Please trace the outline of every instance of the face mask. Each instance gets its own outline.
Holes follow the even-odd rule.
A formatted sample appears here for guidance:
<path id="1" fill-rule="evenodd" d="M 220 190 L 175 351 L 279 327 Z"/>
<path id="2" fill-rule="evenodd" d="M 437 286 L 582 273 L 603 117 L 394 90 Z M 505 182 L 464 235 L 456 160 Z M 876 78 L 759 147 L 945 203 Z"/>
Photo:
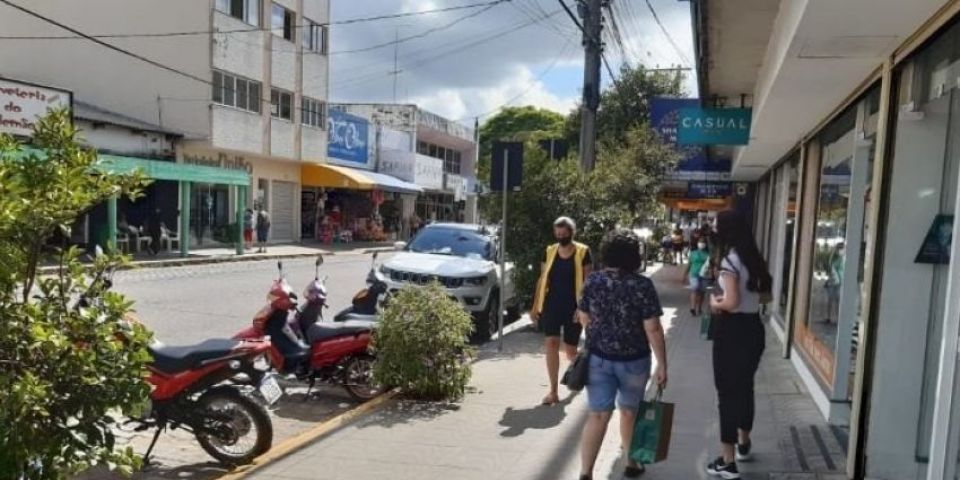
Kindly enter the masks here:
<path id="1" fill-rule="evenodd" d="M 557 239 L 560 245 L 565 246 L 570 245 L 572 242 L 572 237 L 562 237 Z"/>
<path id="2" fill-rule="evenodd" d="M 705 250 L 707 246 L 705 243 L 698 243 L 698 248 L 701 250 Z"/>

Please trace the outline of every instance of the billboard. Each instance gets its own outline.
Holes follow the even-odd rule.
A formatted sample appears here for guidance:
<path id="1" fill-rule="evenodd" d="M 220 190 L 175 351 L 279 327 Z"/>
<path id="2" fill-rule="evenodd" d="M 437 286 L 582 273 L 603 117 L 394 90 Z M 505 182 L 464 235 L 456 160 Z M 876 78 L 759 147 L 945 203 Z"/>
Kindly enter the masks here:
<path id="1" fill-rule="evenodd" d="M 72 105 L 72 94 L 68 91 L 0 78 L 0 133 L 6 133 L 21 136 L 31 136 L 34 126 L 39 118 L 45 115 L 50 109 L 65 108 L 70 109 Z"/>
<path id="2" fill-rule="evenodd" d="M 338 163 L 354 164 L 354 166 L 366 166 L 369 160 L 370 134 L 369 122 L 365 119 L 336 110 L 330 110 L 327 121 L 328 129 L 328 158 L 343 161 Z"/>
<path id="3" fill-rule="evenodd" d="M 729 177 L 731 166 L 731 159 L 712 159 L 707 156 L 705 149 L 702 145 L 679 145 L 678 140 L 678 132 L 680 127 L 682 109 L 700 108 L 700 100 L 695 98 L 658 97 L 651 100 L 650 113 L 652 127 L 661 137 L 665 143 L 674 147 L 682 156 L 680 161 L 675 170 L 669 177 L 676 180 L 691 179 L 699 180 L 708 179 L 725 179 Z"/>

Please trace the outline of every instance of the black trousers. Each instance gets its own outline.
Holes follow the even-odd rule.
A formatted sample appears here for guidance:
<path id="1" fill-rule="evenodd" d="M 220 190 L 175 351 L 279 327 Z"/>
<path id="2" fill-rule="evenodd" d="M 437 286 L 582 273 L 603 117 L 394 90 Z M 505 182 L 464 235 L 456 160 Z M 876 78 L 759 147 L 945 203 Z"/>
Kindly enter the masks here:
<path id="1" fill-rule="evenodd" d="M 754 379 L 765 345 L 765 332 L 759 314 L 725 313 L 714 315 L 712 319 L 714 380 L 718 396 L 721 442 L 734 445 L 738 440 L 737 429 L 752 430 L 755 412 L 754 387 Z"/>

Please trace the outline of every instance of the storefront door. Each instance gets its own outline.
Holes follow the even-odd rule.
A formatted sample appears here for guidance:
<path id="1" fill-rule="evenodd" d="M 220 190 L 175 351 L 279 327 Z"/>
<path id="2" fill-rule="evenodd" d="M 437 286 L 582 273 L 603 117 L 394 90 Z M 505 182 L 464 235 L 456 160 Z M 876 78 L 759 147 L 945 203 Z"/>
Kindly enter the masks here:
<path id="1" fill-rule="evenodd" d="M 272 184 L 271 193 L 271 213 L 272 217 L 271 222 L 271 241 L 290 241 L 294 240 L 294 207 L 296 187 L 296 183 L 273 180 Z"/>
<path id="2" fill-rule="evenodd" d="M 198 245 L 210 245 L 220 241 L 227 243 L 233 240 L 226 228 L 230 224 L 229 206 L 228 202 L 229 196 L 229 187 L 225 185 L 203 184 L 198 183 L 192 185 L 191 200 L 191 229 L 193 234 L 192 239 Z"/>

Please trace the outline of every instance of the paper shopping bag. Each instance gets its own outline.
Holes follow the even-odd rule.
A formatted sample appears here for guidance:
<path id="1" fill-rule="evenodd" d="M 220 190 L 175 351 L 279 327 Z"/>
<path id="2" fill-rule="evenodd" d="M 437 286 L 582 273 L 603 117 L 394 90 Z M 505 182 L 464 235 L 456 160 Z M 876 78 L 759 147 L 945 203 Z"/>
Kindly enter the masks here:
<path id="1" fill-rule="evenodd" d="M 631 458 L 641 464 L 651 464 L 665 460 L 668 455 L 674 411 L 674 404 L 661 401 L 662 390 L 652 401 L 642 401 L 638 410 L 630 451 Z"/>

